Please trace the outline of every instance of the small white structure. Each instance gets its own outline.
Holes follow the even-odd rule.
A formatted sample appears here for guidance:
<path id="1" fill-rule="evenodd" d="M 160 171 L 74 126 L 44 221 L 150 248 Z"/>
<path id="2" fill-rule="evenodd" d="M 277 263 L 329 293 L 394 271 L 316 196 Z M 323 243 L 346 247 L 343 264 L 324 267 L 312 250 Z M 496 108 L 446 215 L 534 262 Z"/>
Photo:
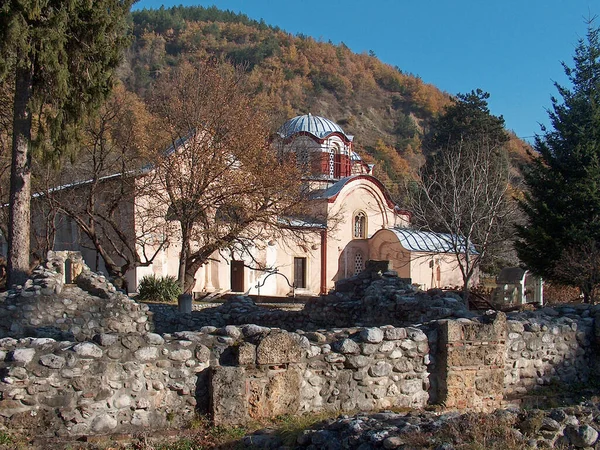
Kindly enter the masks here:
<path id="1" fill-rule="evenodd" d="M 540 305 L 544 305 L 543 290 L 543 281 L 541 277 L 537 276 L 526 270 L 519 267 L 509 267 L 503 269 L 497 277 L 496 282 L 497 286 L 493 294 L 494 301 L 497 305 L 512 306 L 523 305 L 527 303 L 536 303 Z"/>

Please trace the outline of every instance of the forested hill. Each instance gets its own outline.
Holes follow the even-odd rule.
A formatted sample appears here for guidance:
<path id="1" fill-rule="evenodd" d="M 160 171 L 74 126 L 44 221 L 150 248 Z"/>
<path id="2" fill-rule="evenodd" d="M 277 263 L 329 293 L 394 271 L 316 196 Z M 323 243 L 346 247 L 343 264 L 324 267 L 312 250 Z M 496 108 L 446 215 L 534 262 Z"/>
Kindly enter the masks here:
<path id="1" fill-rule="evenodd" d="M 450 102 L 450 96 L 412 74 L 405 73 L 399 68 L 384 64 L 373 55 L 354 53 L 342 43 L 336 45 L 300 35 L 295 36 L 278 28 L 250 19 L 245 15 L 211 8 L 195 7 L 175 7 L 169 9 L 143 10 L 132 12 L 134 39 L 120 74 L 129 89 L 143 96 L 158 73 L 186 58 L 215 58 L 245 65 L 249 73 L 252 89 L 266 100 L 280 122 L 299 114 L 310 113 L 327 117 L 341 125 L 347 133 L 355 135 L 358 152 L 367 159 L 372 158 L 377 161 L 376 173 L 392 190 L 400 179 L 411 174 L 423 161 L 421 139 L 430 121 Z M 515 138 L 511 142 L 515 155 L 524 155 L 524 144 Z"/>

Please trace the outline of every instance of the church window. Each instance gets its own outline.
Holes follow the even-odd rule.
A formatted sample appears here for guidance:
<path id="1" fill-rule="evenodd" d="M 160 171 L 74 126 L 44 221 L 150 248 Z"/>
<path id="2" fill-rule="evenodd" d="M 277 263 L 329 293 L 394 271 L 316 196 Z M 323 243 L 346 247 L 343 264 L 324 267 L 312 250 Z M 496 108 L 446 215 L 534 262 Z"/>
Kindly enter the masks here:
<path id="1" fill-rule="evenodd" d="M 354 224 L 353 237 L 356 239 L 366 239 L 366 234 L 367 218 L 364 212 L 360 211 L 354 215 L 354 219 L 353 224 Z"/>
<path id="2" fill-rule="evenodd" d="M 354 275 L 356 275 L 360 273 L 364 270 L 364 261 L 362 253 L 358 251 L 355 256 L 355 266 Z"/>
<path id="3" fill-rule="evenodd" d="M 333 178 L 334 176 L 335 170 L 334 165 L 335 167 L 335 156 L 333 152 L 329 152 L 329 178 Z"/>
<path id="4" fill-rule="evenodd" d="M 296 155 L 297 166 L 302 173 L 308 173 L 309 171 L 309 152 L 307 148 L 303 147 L 302 147 L 297 150 Z"/>
<path id="5" fill-rule="evenodd" d="M 299 288 L 301 289 L 306 288 L 306 258 L 302 257 L 294 257 L 294 270 L 293 275 L 294 281 L 293 281 L 295 288 Z"/>

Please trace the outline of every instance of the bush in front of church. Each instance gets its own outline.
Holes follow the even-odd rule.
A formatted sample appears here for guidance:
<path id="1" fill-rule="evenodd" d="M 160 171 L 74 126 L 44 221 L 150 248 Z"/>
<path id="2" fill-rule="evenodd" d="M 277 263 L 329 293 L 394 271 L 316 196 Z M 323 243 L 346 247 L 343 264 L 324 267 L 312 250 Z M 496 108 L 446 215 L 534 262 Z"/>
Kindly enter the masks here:
<path id="1" fill-rule="evenodd" d="M 172 276 L 160 277 L 151 275 L 149 276 L 144 276 L 140 282 L 139 287 L 139 294 L 137 298 L 139 300 L 145 300 L 163 302 L 174 302 L 182 292 L 181 287 L 176 278 Z"/>

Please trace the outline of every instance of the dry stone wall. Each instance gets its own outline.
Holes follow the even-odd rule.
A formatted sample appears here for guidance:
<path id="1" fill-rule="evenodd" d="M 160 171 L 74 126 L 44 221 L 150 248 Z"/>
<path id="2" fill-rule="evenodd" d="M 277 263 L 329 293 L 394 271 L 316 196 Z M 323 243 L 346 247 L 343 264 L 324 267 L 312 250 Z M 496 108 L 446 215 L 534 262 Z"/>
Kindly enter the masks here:
<path id="1" fill-rule="evenodd" d="M 49 252 L 47 262 L 37 267 L 25 284 L 12 291 L 0 293 L 0 337 L 49 337 L 61 340 L 86 340 L 99 333 L 112 332 L 125 333 L 150 331 L 153 323 L 152 316 L 147 305 L 137 303 L 124 294 L 120 293 L 103 275 L 93 273 L 84 263 L 79 252 L 60 251 L 62 252 Z"/>
<path id="2" fill-rule="evenodd" d="M 421 328 L 398 328 L 387 326 L 301 333 L 288 333 L 282 330 L 272 330 L 258 341 L 251 339 L 237 347 L 238 355 L 235 367 L 218 367 L 214 368 L 211 388 L 213 401 L 212 410 L 215 423 L 244 423 L 247 419 L 325 410 L 369 410 L 396 407 L 424 407 L 430 401 L 432 388 L 430 378 L 435 364 L 430 355 L 429 337 Z M 266 332 L 260 327 L 250 326 L 243 330 L 253 329 L 259 335 Z"/>
<path id="3" fill-rule="evenodd" d="M 70 436 L 122 432 L 179 425 L 193 418 L 195 413 L 211 413 L 216 423 L 243 423 L 249 419 L 322 410 L 359 409 L 368 410 L 398 406 L 424 407 L 430 399 L 430 377 L 433 366 L 427 334 L 417 328 L 371 328 L 317 332 L 301 334 L 251 325 L 208 328 L 200 332 L 185 332 L 162 336 L 154 333 L 118 334 L 99 334 L 91 341 L 81 342 L 57 341 L 51 338 L 0 338 L 0 416 L 17 421 L 28 420 L 39 434 L 54 433 Z"/>
<path id="4" fill-rule="evenodd" d="M 209 397 L 198 380 L 204 379 L 210 353 L 205 346 L 185 340 L 166 340 L 154 333 L 121 335 L 109 334 L 98 335 L 94 342 L 60 342 L 50 338 L 0 339 L 0 355 L 4 361 L 0 389 L 0 416 L 20 421 L 26 420 L 35 425 L 37 434 L 80 435 L 99 434 L 145 428 L 150 426 L 158 428 L 180 424 L 194 416 L 198 401 Z"/>
<path id="5" fill-rule="evenodd" d="M 504 385 L 506 398 L 511 398 L 521 396 L 536 390 L 543 386 L 580 385 L 589 381 L 590 377 L 597 373 L 595 369 L 597 345 L 596 328 L 598 310 L 595 306 L 577 305 L 573 307 L 544 308 L 534 313 L 513 314 L 507 324 L 507 338 Z"/>
<path id="6" fill-rule="evenodd" d="M 241 423 L 254 418 L 328 410 L 375 410 L 396 407 L 420 407 L 437 402 L 449 407 L 488 410 L 545 386 L 587 383 L 597 371 L 597 344 L 600 334 L 597 306 L 545 309 L 533 312 L 476 316 L 464 310 L 453 296 L 439 292 L 416 295 L 394 274 L 352 278 L 335 296 L 340 302 L 317 301 L 301 314 L 263 310 L 243 296 L 199 316 L 183 315 L 168 323 L 170 332 L 151 333 L 159 315 L 118 293 L 103 277 L 92 273 L 71 253 L 55 253 L 46 266 L 36 269 L 32 280 L 19 290 L 0 297 L 0 332 L 9 336 L 0 340 L 0 417 L 13 423 L 27 423 L 40 434 L 76 435 L 126 432 L 177 425 L 199 414 L 210 414 L 216 423 Z M 340 311 L 342 327 L 318 327 Z M 421 322 L 406 326 L 406 317 L 420 318 Z M 363 326 L 348 326 L 350 320 Z M 272 321 L 282 325 L 266 327 Z M 434 309 L 427 313 L 423 304 Z"/>
<path id="7" fill-rule="evenodd" d="M 469 318 L 477 315 L 467 310 L 457 294 L 440 290 L 432 290 L 428 292 L 417 292 L 408 280 L 399 278 L 395 272 L 365 272 L 337 283 L 336 290 L 325 296 L 309 300 L 301 311 L 270 310 L 260 307 L 249 297 L 233 297 L 222 305 L 186 314 L 179 314 L 175 306 L 149 305 L 156 317 L 155 322 L 158 331 L 164 332 L 197 329 L 207 325 L 217 325 L 255 323 L 265 326 L 282 328 L 291 331 L 299 329 L 313 331 L 320 328 L 363 326 L 380 326 L 392 323 L 397 326 L 406 326 L 446 318 Z"/>

